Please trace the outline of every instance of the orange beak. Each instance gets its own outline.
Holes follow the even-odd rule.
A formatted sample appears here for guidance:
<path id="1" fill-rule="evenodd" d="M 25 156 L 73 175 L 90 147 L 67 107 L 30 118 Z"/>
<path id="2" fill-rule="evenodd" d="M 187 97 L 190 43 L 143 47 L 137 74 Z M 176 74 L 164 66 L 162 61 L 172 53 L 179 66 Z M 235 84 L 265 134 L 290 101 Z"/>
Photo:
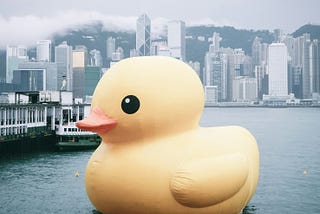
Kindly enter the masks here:
<path id="1" fill-rule="evenodd" d="M 80 121 L 76 122 L 76 126 L 81 129 L 84 130 L 95 132 L 99 134 L 106 133 L 116 126 L 117 122 L 112 118 L 106 115 L 100 108 L 96 107 L 92 109 L 89 115 L 84 119 Z"/>

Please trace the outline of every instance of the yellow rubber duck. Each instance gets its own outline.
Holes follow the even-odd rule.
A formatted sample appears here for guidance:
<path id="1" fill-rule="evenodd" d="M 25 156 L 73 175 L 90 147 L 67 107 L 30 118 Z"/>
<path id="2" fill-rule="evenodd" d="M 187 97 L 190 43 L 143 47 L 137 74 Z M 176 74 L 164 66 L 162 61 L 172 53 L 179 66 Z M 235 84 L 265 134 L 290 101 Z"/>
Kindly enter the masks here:
<path id="1" fill-rule="evenodd" d="M 102 142 L 90 159 L 88 163 L 85 176 L 86 190 L 90 200 L 97 209 L 104 213 L 180 213 L 187 214 L 198 213 L 224 213 L 229 214 L 241 212 L 253 195 L 257 186 L 259 171 L 259 153 L 255 139 L 246 129 L 236 126 L 203 128 L 198 125 L 204 106 L 204 95 L 202 85 L 196 73 L 186 63 L 170 57 L 151 56 L 147 57 L 136 57 L 123 60 L 112 66 L 98 83 L 93 96 L 90 116 L 78 122 L 77 126 L 82 129 L 97 132 L 102 138 Z"/>

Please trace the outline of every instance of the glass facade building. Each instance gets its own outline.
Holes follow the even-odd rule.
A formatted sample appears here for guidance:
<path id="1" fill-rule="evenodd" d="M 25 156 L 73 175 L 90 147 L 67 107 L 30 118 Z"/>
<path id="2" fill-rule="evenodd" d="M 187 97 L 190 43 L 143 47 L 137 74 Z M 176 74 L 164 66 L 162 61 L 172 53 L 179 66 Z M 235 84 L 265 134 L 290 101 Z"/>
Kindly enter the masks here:
<path id="1" fill-rule="evenodd" d="M 151 44 L 151 22 L 149 17 L 145 14 L 143 14 L 137 19 L 136 26 L 136 49 L 138 53 L 139 56 L 150 56 Z"/>

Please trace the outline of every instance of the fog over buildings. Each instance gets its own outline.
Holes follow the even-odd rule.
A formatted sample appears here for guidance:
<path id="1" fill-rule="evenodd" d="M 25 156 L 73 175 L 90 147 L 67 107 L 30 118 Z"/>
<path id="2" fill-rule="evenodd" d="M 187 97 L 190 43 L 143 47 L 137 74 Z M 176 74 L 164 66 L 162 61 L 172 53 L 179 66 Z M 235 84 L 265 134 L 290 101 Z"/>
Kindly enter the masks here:
<path id="1" fill-rule="evenodd" d="M 0 47 L 5 48 L 6 44 L 15 42 L 30 45 L 35 41 L 50 37 L 54 32 L 63 32 L 70 27 L 75 28 L 82 24 L 87 24 L 97 20 L 102 21 L 105 27 L 112 30 L 126 30 L 135 31 L 136 17 L 140 14 L 147 13 L 153 23 L 151 31 L 154 33 L 163 31 L 163 26 L 170 20 L 183 20 L 187 26 L 211 24 L 217 26 L 232 26 L 242 29 L 252 29 L 256 30 L 263 29 L 272 30 L 277 28 L 282 29 L 287 33 L 291 33 L 301 26 L 307 23 L 320 24 L 320 14 L 317 9 L 320 8 L 320 1 L 316 0 L 296 1 L 285 0 L 281 1 L 273 0 L 266 1 L 244 0 L 201 0 L 196 2 L 179 0 L 175 1 L 164 0 L 160 1 L 155 1 L 143 0 L 133 1 L 123 0 L 108 2 L 102 0 L 82 1 L 73 0 L 67 1 L 58 0 L 52 1 L 30 0 L 13 1 L 11 0 L 0 0 L 0 35 L 1 33 Z"/>

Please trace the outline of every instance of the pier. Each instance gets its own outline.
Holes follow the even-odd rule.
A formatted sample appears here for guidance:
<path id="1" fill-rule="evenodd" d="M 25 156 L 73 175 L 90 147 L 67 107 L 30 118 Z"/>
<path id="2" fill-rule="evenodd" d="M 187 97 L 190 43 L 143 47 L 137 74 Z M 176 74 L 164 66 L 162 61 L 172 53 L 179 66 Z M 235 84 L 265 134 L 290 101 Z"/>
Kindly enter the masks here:
<path id="1" fill-rule="evenodd" d="M 0 153 L 4 153 L 8 151 L 24 149 L 28 147 L 51 147 L 55 145 L 57 139 L 56 135 L 61 134 L 61 130 L 65 130 L 64 126 L 69 126 L 77 121 L 82 119 L 90 110 L 90 104 L 79 102 L 75 104 L 71 93 L 58 93 L 58 98 L 53 96 L 49 99 L 42 97 L 48 95 L 48 92 L 44 93 L 39 92 L 25 93 L 17 92 L 11 95 L 11 99 L 15 102 L 4 103 L 0 103 Z"/>

